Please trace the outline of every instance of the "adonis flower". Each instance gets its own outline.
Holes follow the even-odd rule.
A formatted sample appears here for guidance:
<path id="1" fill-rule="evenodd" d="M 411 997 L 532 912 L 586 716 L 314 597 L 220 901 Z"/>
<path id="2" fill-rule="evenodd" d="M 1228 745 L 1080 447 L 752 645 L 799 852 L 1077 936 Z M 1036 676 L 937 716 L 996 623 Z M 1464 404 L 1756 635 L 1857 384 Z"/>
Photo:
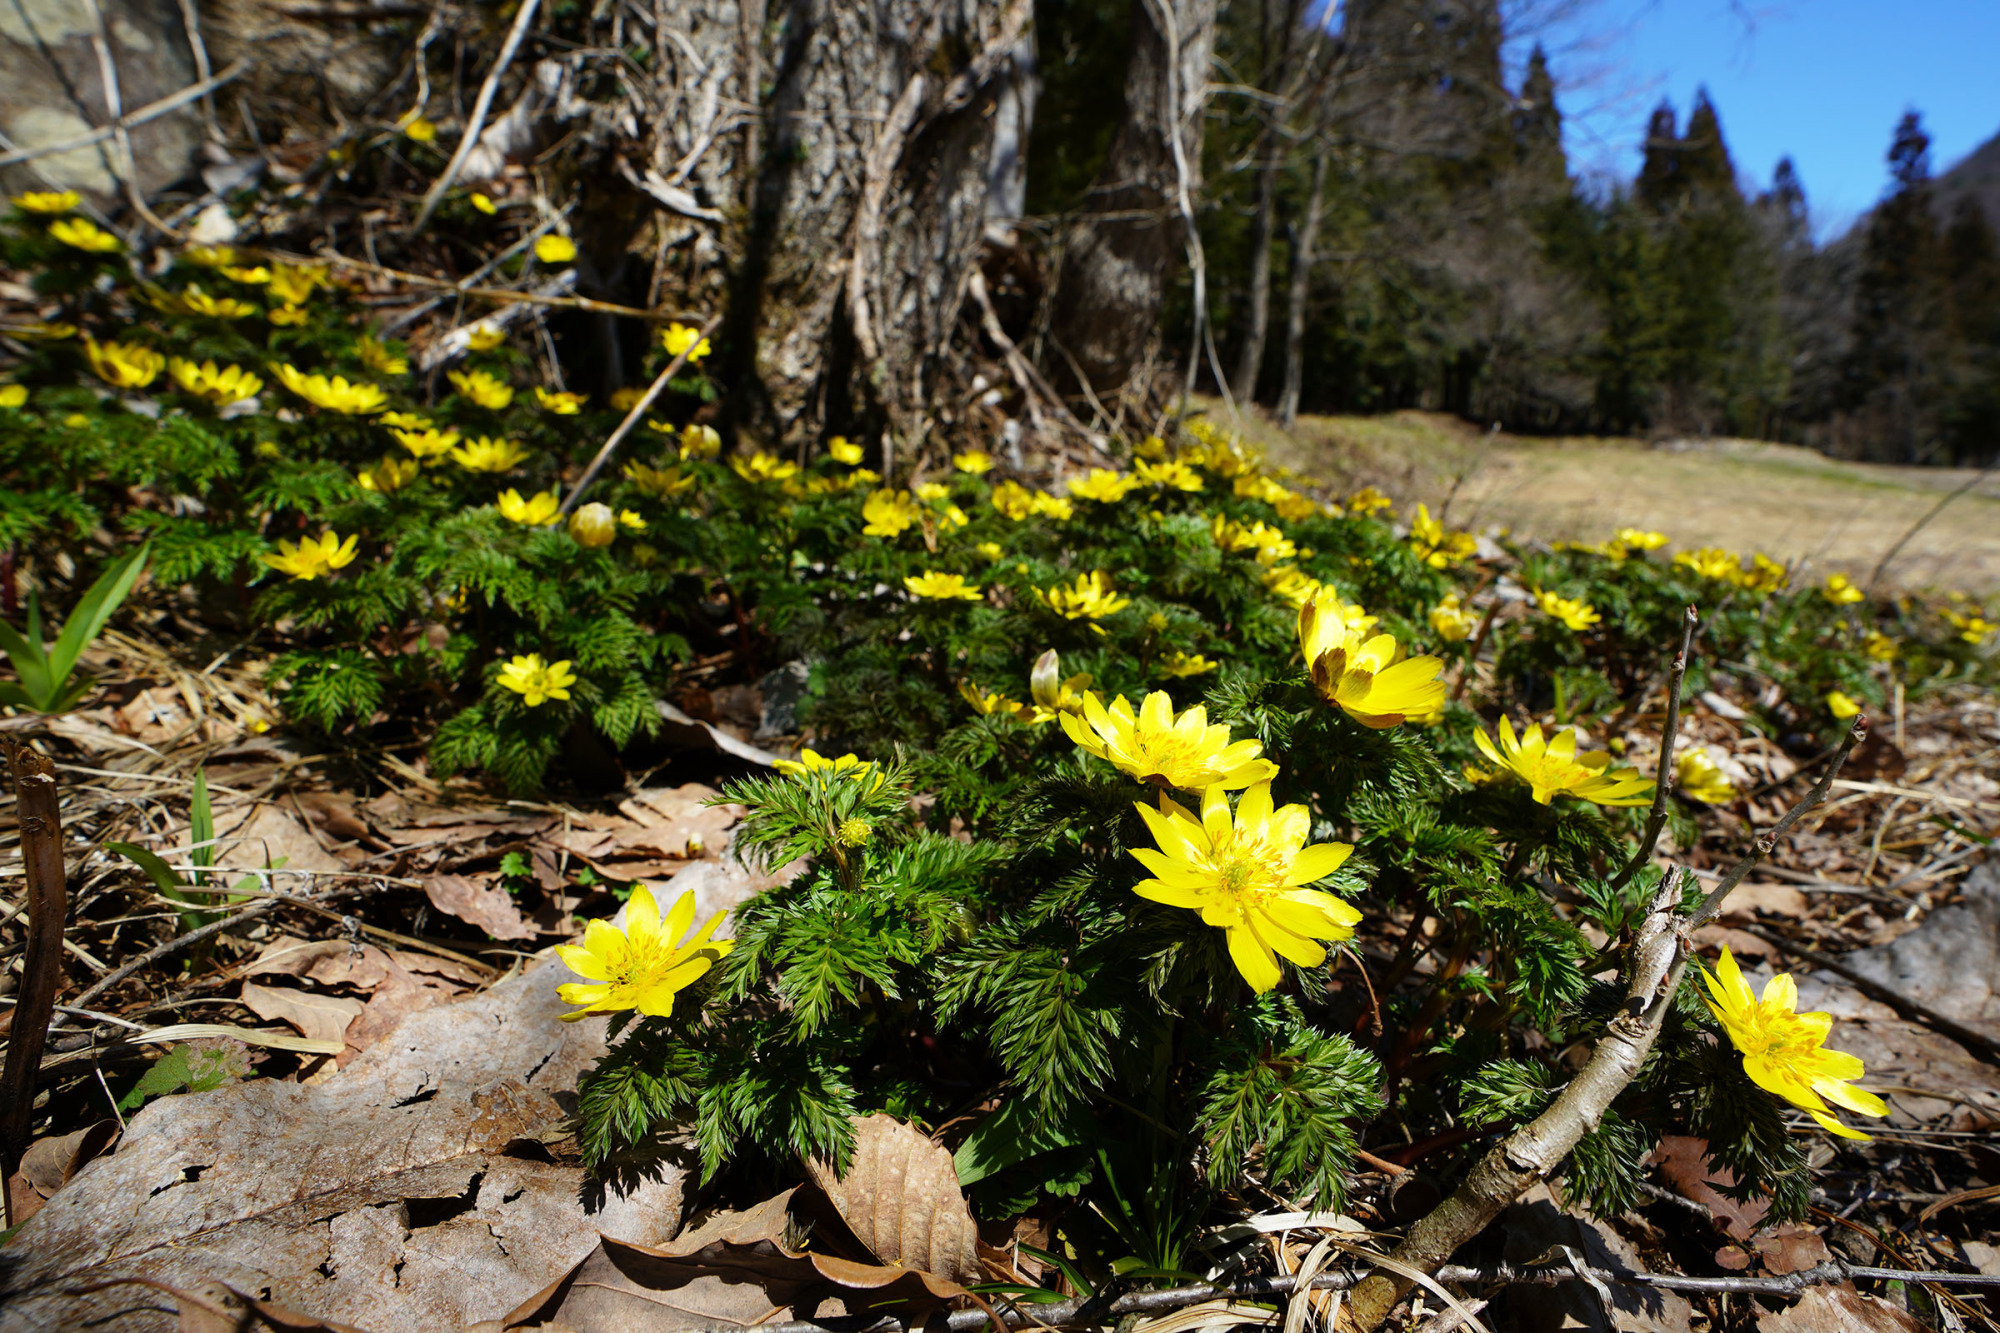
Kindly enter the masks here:
<path id="1" fill-rule="evenodd" d="M 994 466 L 993 458 L 986 451 L 974 449 L 953 456 L 952 463 L 957 470 L 968 475 L 979 476 L 992 470 Z"/>
<path id="2" fill-rule="evenodd" d="M 56 240 L 73 248 L 92 253 L 111 253 L 122 249 L 123 243 L 117 236 L 102 229 L 88 219 L 77 217 L 63 217 L 48 226 L 48 234 Z"/>
<path id="3" fill-rule="evenodd" d="M 746 457 L 741 455 L 733 456 L 728 460 L 731 468 L 740 478 L 753 483 L 784 482 L 795 476 L 800 471 L 796 464 L 760 450 Z"/>
<path id="4" fill-rule="evenodd" d="M 318 538 L 304 537 L 296 544 L 280 540 L 278 554 L 266 554 L 262 558 L 267 565 L 302 581 L 311 581 L 326 573 L 345 567 L 355 558 L 359 535 L 351 535 L 342 541 L 334 530 L 329 529 L 322 532 Z"/>
<path id="5" fill-rule="evenodd" d="M 324 267 L 280 264 L 272 265 L 269 280 L 270 291 L 282 301 L 292 305 L 301 305 L 309 299 L 314 289 L 328 281 Z"/>
<path id="6" fill-rule="evenodd" d="M 873 761 L 860 760 L 853 752 L 830 760 L 808 747 L 803 749 L 799 761 L 775 760 L 773 766 L 790 776 L 803 778 L 823 772 L 837 778 L 848 777 L 869 786 L 870 795 L 881 789 L 888 777 Z"/>
<path id="7" fill-rule="evenodd" d="M 309 375 L 286 363 L 276 363 L 271 367 L 279 379 L 291 392 L 322 409 L 348 415 L 364 415 L 382 411 L 386 405 L 386 395 L 380 387 L 364 383 L 351 383 L 341 376 Z"/>
<path id="8" fill-rule="evenodd" d="M 84 341 L 88 360 L 98 376 L 116 388 L 133 389 L 146 387 L 156 378 L 165 364 L 165 359 L 160 353 L 142 345 L 114 342 L 100 344 L 86 334 Z"/>
<path id="9" fill-rule="evenodd" d="M 482 370 L 448 372 L 446 376 L 462 395 L 480 407 L 497 411 L 506 408 L 514 398 L 514 389 L 503 381 Z"/>
<path id="10" fill-rule="evenodd" d="M 1858 1056 L 1824 1048 L 1833 1020 L 1824 1012 L 1796 1013 L 1797 987 L 1790 974 L 1777 974 L 1765 985 L 1761 999 L 1753 995 L 1728 947 L 1724 947 L 1715 973 L 1704 971 L 1703 980 L 1713 998 L 1705 1001 L 1742 1057 L 1745 1072 L 1754 1083 L 1805 1111 L 1824 1129 L 1838 1136 L 1866 1141 L 1871 1136 L 1846 1126 L 1832 1116 L 1826 1102 L 1857 1113 L 1877 1117 L 1889 1114 L 1882 1098 L 1852 1086 L 1851 1081 L 1864 1075 L 1864 1064 Z"/>
<path id="11" fill-rule="evenodd" d="M 1180 651 L 1172 651 L 1162 658 L 1158 664 L 1160 673 L 1173 678 L 1183 678 L 1206 674 L 1217 669 L 1219 663 L 1200 654 L 1191 655 Z"/>
<path id="12" fill-rule="evenodd" d="M 1461 606 L 1459 595 L 1454 592 L 1446 596 L 1429 614 L 1429 622 L 1434 632 L 1447 641 L 1458 642 L 1467 639 L 1476 630 L 1479 619 L 1477 614 Z"/>
<path id="13" fill-rule="evenodd" d="M 416 460 L 385 457 L 372 468 L 360 470 L 356 477 L 357 483 L 364 489 L 386 494 L 399 490 L 416 479 L 420 471 L 420 465 Z"/>
<path id="14" fill-rule="evenodd" d="M 1706 750 L 1697 747 L 1684 752 L 1677 763 L 1675 790 L 1692 800 L 1707 804 L 1727 804 L 1735 799 L 1737 791 Z"/>
<path id="15" fill-rule="evenodd" d="M 583 395 L 575 392 L 549 392 L 536 385 L 534 392 L 538 402 L 545 410 L 557 415 L 575 415 L 580 412 L 584 401 Z"/>
<path id="16" fill-rule="evenodd" d="M 500 494 L 496 503 L 500 514 L 509 521 L 526 526 L 544 526 L 556 516 L 560 506 L 560 497 L 553 491 L 546 491 L 536 494 L 530 499 L 523 499 L 519 491 L 511 488 Z"/>
<path id="17" fill-rule="evenodd" d="M 0 384 L 0 409 L 17 409 L 26 404 L 29 394 L 26 386 L 12 383 Z"/>
<path id="18" fill-rule="evenodd" d="M 1400 660 L 1402 648 L 1391 634 L 1369 634 L 1376 621 L 1357 606 L 1342 603 L 1336 590 L 1322 588 L 1300 607 L 1298 622 L 1299 641 L 1315 687 L 1322 699 L 1371 729 L 1388 729 L 1410 720 L 1430 717 L 1441 708 L 1445 695 L 1442 660 L 1432 655 Z"/>
<path id="19" fill-rule="evenodd" d="M 582 506 L 572 514 L 568 524 L 568 533 L 579 545 L 592 549 L 607 547 L 616 539 L 618 524 L 616 513 L 607 505 L 593 502 Z"/>
<path id="20" fill-rule="evenodd" d="M 503 327 L 489 321 L 480 321 L 468 327 L 465 331 L 466 345 L 469 351 L 480 352 L 489 351 L 499 347 L 506 341 L 507 334 Z"/>
<path id="21" fill-rule="evenodd" d="M 661 335 L 662 344 L 669 355 L 677 357 L 685 353 L 687 362 L 693 364 L 709 355 L 711 351 L 709 340 L 701 336 L 700 331 L 674 322 Z"/>
<path id="22" fill-rule="evenodd" d="M 1261 758 L 1262 743 L 1251 738 L 1232 742 L 1228 726 L 1208 724 L 1204 707 L 1197 704 L 1175 717 L 1170 697 L 1162 690 L 1148 694 L 1136 715 L 1129 701 L 1120 695 L 1107 709 L 1095 694 L 1084 694 L 1082 717 L 1065 711 L 1059 717 L 1066 734 L 1085 751 L 1104 759 L 1139 781 L 1191 791 L 1217 787 L 1235 790 L 1268 780 L 1277 773 L 1277 764 Z"/>
<path id="23" fill-rule="evenodd" d="M 1317 579 L 1292 566 L 1275 566 L 1266 570 L 1261 580 L 1265 588 L 1275 596 L 1296 608 L 1303 607 L 1323 586 Z"/>
<path id="24" fill-rule="evenodd" d="M 1741 573 L 1741 568 L 1736 557 L 1728 551 L 1714 547 L 1705 547 L 1697 550 L 1680 552 L 1674 558 L 1674 564 L 1688 569 L 1701 578 L 1718 581 L 1734 581 Z"/>
<path id="25" fill-rule="evenodd" d="M 80 196 L 76 191 L 57 191 L 25 192 L 13 198 L 12 203 L 26 213 L 50 215 L 66 213 L 76 208 L 81 201 Z"/>
<path id="26" fill-rule="evenodd" d="M 1574 632 L 1582 632 L 1601 622 L 1601 616 L 1587 603 L 1579 599 L 1565 598 L 1551 592 L 1542 591 L 1537 593 L 1538 602 L 1543 612 L 1553 618 L 1558 620 Z"/>
<path id="27" fill-rule="evenodd" d="M 1178 461 L 1167 461 L 1155 463 L 1142 460 L 1134 465 L 1135 476 L 1146 483 L 1187 492 L 1201 492 L 1204 488 L 1204 482 L 1198 472 L 1186 463 Z"/>
<path id="28" fill-rule="evenodd" d="M 657 468 L 634 462 L 624 465 L 624 475 L 644 493 L 659 499 L 666 499 L 692 489 L 696 479 L 690 475 L 683 475 L 679 467 Z"/>
<path id="29" fill-rule="evenodd" d="M 980 586 L 968 584 L 964 575 L 926 571 L 917 576 L 906 576 L 903 581 L 906 589 L 914 595 L 928 599 L 978 601 L 984 596 Z"/>
<path id="30" fill-rule="evenodd" d="M 1023 521 L 1034 513 L 1034 492 L 1014 480 L 1004 480 L 994 487 L 990 498 L 993 506 L 1002 516 L 1016 522 Z"/>
<path id="31" fill-rule="evenodd" d="M 1550 805 L 1555 795 L 1570 795 L 1604 806 L 1636 806 L 1650 801 L 1655 784 L 1630 767 L 1609 769 L 1609 754 L 1599 750 L 1577 755 L 1578 732 L 1570 728 L 1545 741 L 1540 724 L 1531 724 L 1518 740 L 1508 719 L 1503 716 L 1498 722 L 1499 743 L 1498 749 L 1483 729 L 1475 732 L 1474 742 L 1484 755 L 1530 784 L 1535 801 Z"/>
<path id="32" fill-rule="evenodd" d="M 959 693 L 980 716 L 999 715 L 1023 718 L 1030 711 L 1027 706 L 1010 699 L 996 691 L 988 692 L 971 680 L 966 678 L 958 683 Z"/>
<path id="33" fill-rule="evenodd" d="M 865 455 L 861 445 L 849 441 L 846 437 L 836 436 L 829 441 L 829 453 L 836 462 L 850 466 L 859 464 Z"/>
<path id="34" fill-rule="evenodd" d="M 533 249 L 537 259 L 544 263 L 551 264 L 567 263 L 577 256 L 577 248 L 572 240 L 559 234 L 551 233 L 538 238 L 534 244 Z"/>
<path id="35" fill-rule="evenodd" d="M 1037 596 L 1051 609 L 1066 618 L 1096 620 L 1115 613 L 1130 604 L 1130 598 L 1115 594 L 1107 571 L 1099 570 L 1080 575 L 1073 585 L 1059 585 L 1053 589 L 1036 591 Z"/>
<path id="36" fill-rule="evenodd" d="M 862 515 L 866 521 L 862 531 L 866 535 L 889 538 L 899 535 L 918 521 L 918 512 L 915 502 L 908 492 L 879 490 L 870 494 L 863 505 Z"/>
<path id="37" fill-rule="evenodd" d="M 1259 521 L 1244 524 L 1218 516 L 1211 522 L 1211 537 L 1218 548 L 1229 551 L 1251 552 L 1258 563 L 1268 565 L 1297 556 L 1297 548 L 1280 529 Z"/>
<path id="38" fill-rule="evenodd" d="M 1825 697 L 1826 705 L 1835 718 L 1844 721 L 1854 717 L 1862 711 L 1862 706 L 1846 693 L 1836 690 L 1828 693 Z"/>
<path id="39" fill-rule="evenodd" d="M 1444 569 L 1475 553 L 1478 543 L 1469 533 L 1448 531 L 1441 523 L 1430 515 L 1426 505 L 1420 503 L 1410 524 L 1409 536 L 1411 547 L 1420 560 L 1433 568 Z"/>
<path id="40" fill-rule="evenodd" d="M 427 425 L 416 429 L 393 428 L 391 432 L 416 458 L 421 459 L 441 456 L 450 452 L 462 439 L 457 431 L 449 429 L 442 431 Z M 393 414 L 399 417 L 407 418 L 407 414 Z"/>
<path id="41" fill-rule="evenodd" d="M 573 1021 L 594 1013 L 634 1010 L 647 1017 L 671 1016 L 676 996 L 703 976 L 733 948 L 733 941 L 710 938 L 725 914 L 718 911 L 695 933 L 682 941 L 694 919 L 697 898 L 693 890 L 684 891 L 662 920 L 650 890 L 643 884 L 634 887 L 626 909 L 626 925 L 622 931 L 602 920 L 589 920 L 582 945 L 558 944 L 555 949 L 562 962 L 587 981 L 560 985 L 556 992 L 564 1003 L 585 1006 L 561 1017 Z"/>
<path id="42" fill-rule="evenodd" d="M 213 359 L 200 364 L 180 358 L 170 358 L 167 363 L 168 372 L 186 393 L 206 400 L 218 406 L 226 406 L 255 396 L 264 385 L 261 378 L 234 364 L 220 370 Z"/>
<path id="43" fill-rule="evenodd" d="M 500 686 L 520 694 L 527 707 L 538 707 L 548 699 L 569 700 L 569 687 L 578 679 L 568 659 L 545 664 L 539 654 L 514 655 L 498 674 L 497 681 Z"/>
<path id="44" fill-rule="evenodd" d="M 513 440 L 482 437 L 466 442 L 451 450 L 451 457 L 467 470 L 494 473 L 509 471 L 527 459 L 528 453 L 525 447 Z"/>
<path id="45" fill-rule="evenodd" d="M 1946 609 L 1943 614 L 1959 632 L 1958 637 L 1963 641 L 1976 646 L 2000 627 L 1988 621 L 1978 612 L 1968 615 Z"/>
<path id="46" fill-rule="evenodd" d="M 1312 821 L 1306 807 L 1296 804 L 1274 809 L 1268 780 L 1245 789 L 1232 815 L 1223 786 L 1203 790 L 1199 816 L 1162 793 L 1157 810 L 1142 803 L 1136 805 L 1160 849 L 1134 848 L 1130 853 L 1155 876 L 1134 886 L 1137 895 L 1170 906 L 1199 911 L 1205 924 L 1225 929 L 1231 960 L 1255 992 L 1266 993 L 1282 980 L 1281 958 L 1301 967 L 1319 966 L 1327 958 L 1323 942 L 1350 939 L 1361 912 L 1330 893 L 1305 887 L 1335 872 L 1351 854 L 1353 846 L 1336 842 L 1307 845 Z"/>
<path id="47" fill-rule="evenodd" d="M 1069 483 L 1068 489 L 1070 497 L 1114 504 L 1144 483 L 1135 477 L 1124 476 L 1108 469 L 1095 468 L 1084 478 L 1073 480 Z"/>
<path id="48" fill-rule="evenodd" d="M 406 357 L 396 355 L 383 343 L 368 335 L 363 335 L 357 340 L 356 353 L 363 364 L 376 373 L 388 375 L 402 375 L 408 372 L 408 361 Z"/>

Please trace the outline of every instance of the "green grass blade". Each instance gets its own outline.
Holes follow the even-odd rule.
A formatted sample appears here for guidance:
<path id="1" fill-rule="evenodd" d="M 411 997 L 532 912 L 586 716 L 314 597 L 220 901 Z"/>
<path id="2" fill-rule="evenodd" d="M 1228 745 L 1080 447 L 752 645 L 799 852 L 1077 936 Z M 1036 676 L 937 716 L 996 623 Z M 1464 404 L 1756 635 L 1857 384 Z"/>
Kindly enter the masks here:
<path id="1" fill-rule="evenodd" d="M 66 680 L 82 652 L 100 634 L 111 617 L 129 594 L 142 573 L 150 545 L 142 544 L 109 566 L 78 602 L 49 656 L 49 664 L 53 678 L 58 681 Z"/>

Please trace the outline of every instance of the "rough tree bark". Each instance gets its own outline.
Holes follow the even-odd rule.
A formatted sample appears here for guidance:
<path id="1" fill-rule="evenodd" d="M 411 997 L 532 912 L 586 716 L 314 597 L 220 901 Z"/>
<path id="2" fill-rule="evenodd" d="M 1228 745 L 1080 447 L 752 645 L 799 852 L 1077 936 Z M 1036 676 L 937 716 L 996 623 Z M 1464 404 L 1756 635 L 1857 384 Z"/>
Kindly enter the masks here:
<path id="1" fill-rule="evenodd" d="M 1242 344 L 1232 385 L 1238 403 L 1253 403 L 1264 357 L 1270 313 L 1271 249 L 1275 236 L 1278 165 L 1273 134 L 1267 132 L 1260 136 L 1260 157 L 1256 209 L 1253 225 L 1251 268 Z"/>
<path id="2" fill-rule="evenodd" d="M 1322 150 L 1315 158 L 1311 191 L 1304 221 L 1294 232 L 1291 250 L 1287 303 L 1284 386 L 1279 405 L 1279 417 L 1288 430 L 1296 423 L 1302 390 L 1303 353 L 1306 307 L 1318 233 L 1322 217 L 1324 188 L 1328 167 L 1328 156 Z"/>
<path id="3" fill-rule="evenodd" d="M 1157 326 L 1166 287 L 1186 241 L 1182 204 L 1199 186 L 1201 127 L 1215 27 L 1215 0 L 1132 0 L 1132 54 L 1126 80 L 1125 111 L 1091 191 L 1089 212 L 1070 231 L 1051 315 L 1050 334 L 1068 355 L 1054 357 L 1058 382 L 1074 383 L 1069 358 L 1100 397 L 1123 391 Z"/>

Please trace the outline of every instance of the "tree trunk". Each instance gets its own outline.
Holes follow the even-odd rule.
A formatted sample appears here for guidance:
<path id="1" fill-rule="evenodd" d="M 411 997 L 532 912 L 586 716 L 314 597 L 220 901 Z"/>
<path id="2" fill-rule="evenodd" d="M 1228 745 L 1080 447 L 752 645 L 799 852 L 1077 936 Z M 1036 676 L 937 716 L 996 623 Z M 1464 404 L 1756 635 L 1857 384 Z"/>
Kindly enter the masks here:
<path id="1" fill-rule="evenodd" d="M 782 0 L 769 15 L 760 0 L 656 0 L 657 52 L 680 73 L 663 118 L 652 171 L 668 189 L 647 188 L 664 206 L 678 187 L 707 208 L 728 284 L 716 369 L 726 391 L 726 425 L 739 435 L 775 444 L 833 430 L 878 439 L 886 456 L 898 437 L 915 442 L 926 429 L 927 380 L 950 335 L 983 237 L 996 105 L 1032 14 L 1031 0 Z M 760 105 L 758 117 L 733 115 L 730 106 Z"/>
<path id="2" fill-rule="evenodd" d="M 1322 213 L 1324 186 L 1328 168 L 1327 154 L 1323 151 L 1315 158 L 1310 196 L 1305 218 L 1295 233 L 1291 250 L 1287 303 L 1284 387 L 1279 406 L 1280 423 L 1289 430 L 1296 422 L 1302 389 L 1303 347 L 1310 276 Z"/>
<path id="3" fill-rule="evenodd" d="M 1132 0 L 1132 49 L 1125 88 L 1125 111 L 1091 191 L 1090 210 L 1070 232 L 1052 311 L 1050 333 L 1068 356 L 1053 357 L 1059 382 L 1075 383 L 1071 357 L 1089 387 L 1102 396 L 1123 392 L 1149 340 L 1155 335 L 1167 284 L 1185 244 L 1193 197 L 1200 183 L 1201 111 L 1205 101 L 1215 25 L 1215 0 Z"/>
<path id="4" fill-rule="evenodd" d="M 1271 270 L 1270 253 L 1274 239 L 1278 169 L 1275 137 L 1267 132 L 1260 137 L 1260 157 L 1257 202 L 1253 229 L 1251 267 L 1243 340 L 1233 383 L 1234 394 L 1239 403 L 1253 403 L 1265 351 L 1270 305 Z"/>

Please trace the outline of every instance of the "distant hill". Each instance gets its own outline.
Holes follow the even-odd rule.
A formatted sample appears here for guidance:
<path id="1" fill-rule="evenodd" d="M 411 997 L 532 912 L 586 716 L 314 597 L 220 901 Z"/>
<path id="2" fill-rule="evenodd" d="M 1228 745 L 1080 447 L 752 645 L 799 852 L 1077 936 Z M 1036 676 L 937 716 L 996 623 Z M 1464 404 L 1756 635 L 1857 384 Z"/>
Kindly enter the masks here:
<path id="1" fill-rule="evenodd" d="M 1948 218 L 1961 197 L 1970 194 L 1980 201 L 1989 220 L 1996 228 L 2000 228 L 2000 133 L 1995 135 L 1936 179 L 1936 192 L 1940 217 Z"/>

